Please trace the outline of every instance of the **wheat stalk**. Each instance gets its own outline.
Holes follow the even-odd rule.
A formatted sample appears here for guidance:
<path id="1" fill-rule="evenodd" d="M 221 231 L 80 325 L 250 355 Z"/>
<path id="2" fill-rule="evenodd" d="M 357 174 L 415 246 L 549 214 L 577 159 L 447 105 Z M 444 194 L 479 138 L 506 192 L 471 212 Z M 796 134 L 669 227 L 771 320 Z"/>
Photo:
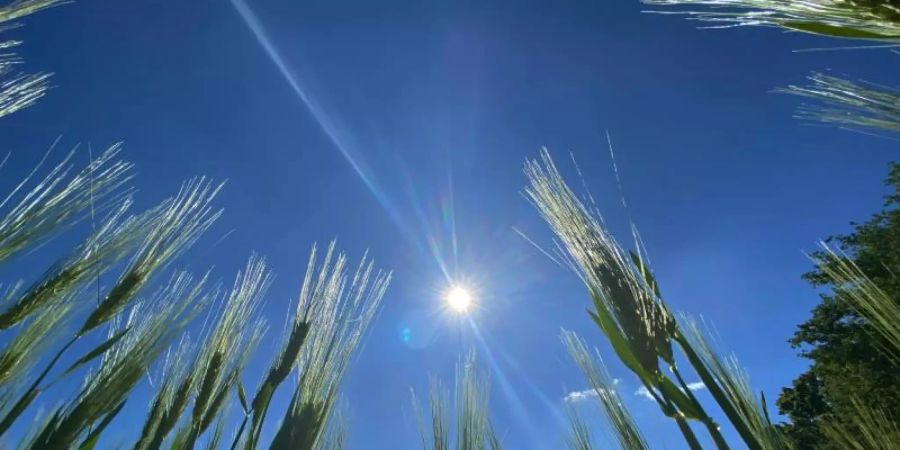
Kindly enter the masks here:
<path id="1" fill-rule="evenodd" d="M 567 415 L 570 427 L 569 432 L 566 438 L 566 445 L 569 450 L 594 450 L 593 442 L 590 431 L 586 423 L 572 405 L 567 406 Z"/>
<path id="2" fill-rule="evenodd" d="M 55 264 L 36 282 L 26 290 L 0 314 L 0 329 L 6 329 L 20 322 L 35 310 L 59 297 L 78 291 L 81 286 L 97 274 L 104 272 L 133 250 L 135 244 L 155 218 L 152 212 L 130 217 L 122 221 L 123 216 L 132 203 L 130 199 L 126 199 L 112 212 L 95 233 L 74 249 L 71 254 Z"/>
<path id="3" fill-rule="evenodd" d="M 301 323 L 308 324 L 308 331 L 296 362 L 299 372 L 299 381 L 295 387 L 290 405 L 273 440 L 272 447 L 309 449 L 321 447 L 323 430 L 327 430 L 340 384 L 349 365 L 378 310 L 391 278 L 390 274 L 374 270 L 374 264 L 365 254 L 351 277 L 346 274 L 347 258 L 342 254 L 334 255 L 335 243 L 329 245 L 317 278 L 313 283 L 309 272 L 315 268 L 315 249 L 310 260 L 310 266 L 298 302 L 294 330 Z"/>
<path id="4" fill-rule="evenodd" d="M 686 420 L 693 419 L 704 421 L 721 449 L 727 447 L 717 428 L 703 411 L 701 406 L 659 370 L 660 358 L 674 369 L 675 363 L 671 342 L 676 326 L 675 320 L 659 297 L 658 289 L 640 255 L 628 255 L 604 227 L 598 213 L 585 205 L 566 184 L 545 148 L 539 161 L 527 161 L 524 170 L 530 182 L 524 193 L 535 206 L 561 242 L 560 256 L 586 285 L 593 301 L 594 310 L 587 312 L 608 339 L 617 355 L 630 370 L 635 373 L 657 402 L 663 413 L 675 420 L 691 448 L 696 449 L 701 446 Z"/>
<path id="5" fill-rule="evenodd" d="M 587 311 L 609 341 L 618 357 L 639 379 L 664 414 L 675 420 L 690 448 L 699 449 L 701 444 L 686 421 L 695 420 L 703 424 L 719 449 L 730 448 L 717 424 L 690 390 L 675 360 L 672 343 L 676 342 L 743 440 L 750 449 L 776 448 L 779 443 L 769 438 L 770 424 L 760 425 L 750 413 L 749 403 L 736 396 L 743 385 L 738 373 L 731 367 L 713 365 L 718 355 L 704 341 L 688 339 L 662 300 L 659 287 L 648 265 L 636 231 L 633 231 L 639 250 L 628 254 L 609 234 L 595 209 L 585 205 L 566 184 L 546 150 L 543 150 L 540 161 L 526 161 L 525 172 L 530 182 L 525 192 L 560 240 L 559 255 L 584 282 L 593 301 L 593 310 Z M 659 369 L 659 360 L 666 363 L 673 379 Z"/>
<path id="6" fill-rule="evenodd" d="M 412 403 L 417 421 L 422 446 L 423 450 L 450 450 L 449 420 L 448 411 L 449 396 L 438 378 L 432 378 L 429 383 L 430 427 L 426 426 L 424 415 L 414 390 L 411 389 Z"/>
<path id="7" fill-rule="evenodd" d="M 195 281 L 189 274 L 182 272 L 173 276 L 168 283 L 145 302 L 137 302 L 120 326 L 134 330 L 104 353 L 99 369 L 87 375 L 85 384 L 75 399 L 67 405 L 56 410 L 48 424 L 40 433 L 33 448 L 71 448 L 97 422 L 118 411 L 137 382 L 173 339 L 177 337 L 191 318 L 210 301 L 210 295 L 204 292 L 207 276 Z M 118 328 L 112 327 L 111 334 Z"/>
<path id="8" fill-rule="evenodd" d="M 822 251 L 820 257 L 811 257 L 820 270 L 834 282 L 835 290 L 850 307 L 867 320 L 874 330 L 886 340 L 889 346 L 886 350 L 891 357 L 900 360 L 900 305 L 878 286 L 845 254 L 830 247 L 825 243 L 821 242 Z"/>
<path id="9" fill-rule="evenodd" d="M 10 3 L 0 8 L 0 23 L 11 21 L 51 7 L 63 4 L 69 2 L 64 0 L 15 0 Z"/>
<path id="10" fill-rule="evenodd" d="M 196 382 L 194 404 L 187 431 L 179 445 L 184 448 L 192 448 L 196 440 L 211 424 L 220 411 L 228 395 L 237 383 L 250 355 L 256 348 L 265 330 L 265 322 L 261 319 L 255 318 L 261 301 L 272 281 L 272 275 L 267 269 L 263 259 L 254 255 L 249 258 L 246 269 L 238 274 L 230 292 L 223 300 L 223 307 L 212 332 L 205 341 L 201 344 L 197 358 L 193 365 L 194 369 L 190 378 Z"/>
<path id="11" fill-rule="evenodd" d="M 825 421 L 821 426 L 824 434 L 828 441 L 844 449 L 851 450 L 894 450 L 900 440 L 900 427 L 895 417 L 884 411 L 874 410 L 858 399 L 852 399 L 853 413 L 848 415 L 849 425 L 836 421 Z"/>
<path id="12" fill-rule="evenodd" d="M 431 379 L 429 391 L 431 428 L 426 427 L 422 411 L 414 391 L 412 391 L 413 404 L 419 425 L 421 442 L 424 450 L 450 450 L 455 442 L 456 450 L 501 450 L 501 445 L 489 417 L 490 389 L 490 378 L 477 367 L 474 351 L 470 351 L 457 365 L 455 390 L 456 428 L 455 438 L 449 434 L 451 429 L 449 407 L 450 394 L 442 386 L 438 379 Z"/>
<path id="13" fill-rule="evenodd" d="M 150 409 L 139 437 L 133 448 L 137 450 L 156 449 L 160 448 L 165 438 L 176 426 L 182 414 L 188 406 L 191 396 L 191 389 L 193 385 L 191 358 L 191 354 L 194 350 L 191 340 L 186 335 L 174 350 L 168 352 L 164 360 L 160 384 L 155 396 L 150 405 Z"/>
<path id="14" fill-rule="evenodd" d="M 641 450 L 649 448 L 642 434 L 622 402 L 612 380 L 599 357 L 592 355 L 583 339 L 573 332 L 563 330 L 561 338 L 570 356 L 576 363 L 599 401 L 608 423 L 612 425 L 613 433 L 621 448 L 631 450 Z M 589 438 L 581 429 L 584 424 L 578 421 L 576 417 L 572 417 L 570 421 L 573 426 L 573 447 L 587 445 Z"/>
<path id="15" fill-rule="evenodd" d="M 867 82 L 856 82 L 820 73 L 813 73 L 808 78 L 810 84 L 805 86 L 793 85 L 775 91 L 795 95 L 820 102 L 821 105 L 804 105 L 799 109 L 797 117 L 806 120 L 812 120 L 850 127 L 887 130 L 887 131 L 900 133 L 900 90 Z"/>
<path id="16" fill-rule="evenodd" d="M 871 40 L 885 42 L 900 42 L 900 4 L 895 0 L 643 0 L 644 3 L 656 6 L 685 6 L 690 8 L 703 7 L 709 10 L 686 10 L 666 13 L 684 15 L 693 20 L 697 20 L 718 28 L 741 26 L 761 26 L 772 27 L 839 38 L 847 38 Z M 657 14 L 661 11 L 649 11 Z"/>
<path id="17" fill-rule="evenodd" d="M 70 162 L 74 152 L 70 153 L 33 187 L 22 195 L 18 202 L 8 210 L 0 220 L 0 263 L 7 261 L 10 257 L 26 248 L 36 245 L 42 240 L 59 232 L 78 219 L 80 214 L 96 203 L 103 207 L 105 197 L 112 197 L 110 204 L 119 206 L 118 198 L 123 194 L 116 191 L 131 179 L 133 164 L 115 159 L 121 150 L 121 145 L 114 145 L 65 183 L 72 168 Z M 0 202 L 0 209 L 7 207 L 24 188 L 29 184 L 39 168 L 40 164 Z"/>
<path id="18" fill-rule="evenodd" d="M 770 421 L 765 410 L 765 406 L 758 401 L 752 391 L 747 374 L 740 365 L 735 355 L 722 356 L 709 336 L 698 323 L 688 315 L 682 314 L 681 319 L 683 333 L 676 337 L 704 383 L 719 404 L 723 406 L 733 423 L 739 424 L 743 433 L 751 434 L 751 446 L 765 450 L 782 450 L 788 448 L 788 443 Z"/>
<path id="19" fill-rule="evenodd" d="M 297 307 L 288 329 L 288 333 L 249 405 L 246 417 L 233 441 L 232 448 L 240 444 L 246 449 L 256 448 L 272 397 L 294 368 L 298 368 L 298 383 L 294 388 L 290 403 L 272 444 L 273 448 L 320 448 L 325 443 L 334 404 L 340 382 L 367 329 L 374 318 L 390 280 L 390 273 L 374 272 L 372 262 L 364 255 L 354 275 L 348 278 L 346 271 L 346 256 L 335 254 L 335 243 L 331 242 L 320 266 L 317 262 L 316 246 L 312 249 L 297 303 Z M 244 438 L 245 426 L 248 420 L 250 425 Z"/>
<path id="20" fill-rule="evenodd" d="M 149 280 L 153 274 L 164 267 L 174 258 L 191 246 L 221 214 L 221 210 L 214 210 L 210 203 L 223 185 L 214 186 L 208 181 L 202 178 L 188 181 L 174 198 L 166 201 L 158 210 L 159 220 L 149 232 L 143 243 L 125 271 L 85 322 L 77 334 L 81 336 L 105 322 L 123 309 L 133 297 Z"/>
<path id="21" fill-rule="evenodd" d="M 37 361 L 37 357 L 45 352 L 61 331 L 61 325 L 65 322 L 73 308 L 74 304 L 69 298 L 63 297 L 57 301 L 44 305 L 35 313 L 33 318 L 27 323 L 22 328 L 0 353 L 0 386 L 8 385 L 11 380 L 15 380 L 21 375 L 28 372 Z"/>
<path id="22" fill-rule="evenodd" d="M 52 74 L 48 73 L 41 73 L 31 74 L 17 73 L 13 74 L 14 68 L 22 64 L 22 60 L 13 53 L 0 54 L 0 80 L 0 118 L 31 106 L 46 94 Z M 16 27 L 5 23 L 66 2 L 59 0 L 18 0 L 10 3 L 0 8 L 0 32 Z M 22 41 L 14 40 L 0 41 L 0 50 L 6 50 L 21 45 Z"/>

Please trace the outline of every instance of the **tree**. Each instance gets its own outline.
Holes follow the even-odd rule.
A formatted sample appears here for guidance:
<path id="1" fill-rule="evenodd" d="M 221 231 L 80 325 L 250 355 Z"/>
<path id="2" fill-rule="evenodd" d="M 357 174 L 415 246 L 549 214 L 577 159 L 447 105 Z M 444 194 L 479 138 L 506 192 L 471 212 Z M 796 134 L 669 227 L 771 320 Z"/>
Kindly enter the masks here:
<path id="1" fill-rule="evenodd" d="M 900 364 L 883 350 L 889 345 L 882 336 L 874 333 L 870 324 L 850 307 L 843 294 L 834 291 L 835 283 L 821 268 L 803 275 L 815 287 L 832 288 L 821 296 L 822 302 L 813 309 L 811 318 L 799 326 L 789 343 L 800 351 L 802 356 L 812 361 L 810 368 L 794 380 L 792 387 L 784 389 L 777 403 L 779 410 L 790 418 L 790 422 L 782 428 L 798 448 L 830 448 L 819 427 L 827 421 L 847 425 L 854 412 L 853 398 L 858 399 L 871 408 L 883 411 L 900 411 Z M 846 253 L 863 272 L 895 301 L 900 301 L 900 224 L 900 164 L 892 162 L 886 184 L 893 190 L 885 199 L 884 209 L 864 223 L 852 223 L 854 232 L 827 239 Z M 827 259 L 823 253 L 815 252 L 812 256 L 817 259 Z"/>

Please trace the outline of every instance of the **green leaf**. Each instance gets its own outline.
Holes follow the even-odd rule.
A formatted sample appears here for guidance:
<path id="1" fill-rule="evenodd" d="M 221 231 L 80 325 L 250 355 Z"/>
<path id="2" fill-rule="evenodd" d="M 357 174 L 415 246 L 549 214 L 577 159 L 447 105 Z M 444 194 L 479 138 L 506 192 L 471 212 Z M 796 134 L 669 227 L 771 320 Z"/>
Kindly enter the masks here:
<path id="1" fill-rule="evenodd" d="M 845 38 L 862 39 L 885 39 L 890 40 L 900 38 L 900 36 L 894 36 L 884 35 L 872 32 L 849 27 L 830 25 L 818 22 L 787 21 L 781 24 L 785 27 L 794 30 L 810 33 L 829 36 Z"/>
<path id="2" fill-rule="evenodd" d="M 238 397 L 243 410 L 248 415 L 249 411 L 246 394 L 242 383 L 238 380 L 237 387 Z"/>
<path id="3" fill-rule="evenodd" d="M 611 321 L 607 311 L 600 309 L 598 313 L 588 310 L 588 314 L 598 325 L 607 337 L 614 350 L 625 365 L 640 377 L 646 379 L 646 372 L 636 357 L 631 350 L 625 337 L 621 334 L 616 326 Z"/>
<path id="4" fill-rule="evenodd" d="M 101 344 L 93 349 L 84 356 L 75 362 L 62 374 L 63 376 L 67 375 L 81 366 L 101 355 L 124 337 L 131 328 L 127 327 L 118 332 Z"/>
<path id="5" fill-rule="evenodd" d="M 673 402 L 684 416 L 690 419 L 699 420 L 703 419 L 704 415 L 693 401 L 679 388 L 668 378 L 660 375 L 657 385 L 664 397 Z"/>
<path id="6" fill-rule="evenodd" d="M 18 418 L 37 396 L 40 391 L 35 383 L 16 403 L 10 410 L 0 423 L 0 435 L 6 432 L 9 428 Z"/>
<path id="7" fill-rule="evenodd" d="M 765 395 L 763 391 L 760 391 L 761 405 L 762 410 L 765 418 L 768 425 L 772 426 L 772 423 L 769 414 Z"/>
<path id="8" fill-rule="evenodd" d="M 655 333 L 653 337 L 654 342 L 654 346 L 659 357 L 670 365 L 674 364 L 674 355 L 669 335 L 675 326 L 672 321 L 668 320 L 665 325 L 666 333 Z M 628 251 L 633 263 L 646 283 L 658 300 L 661 300 L 661 293 L 659 285 L 649 267 L 642 258 L 640 254 L 633 251 Z M 665 309 L 664 305 L 659 306 Z"/>
<path id="9" fill-rule="evenodd" d="M 86 438 L 79 446 L 79 450 L 91 450 L 95 447 L 100 435 L 112 421 L 125 405 L 126 400 L 124 400 L 110 412 L 104 418 L 98 425 Z"/>
<path id="10" fill-rule="evenodd" d="M 709 370 L 704 361 L 693 348 L 687 338 L 680 334 L 677 334 L 672 337 L 680 346 L 697 374 L 706 386 L 716 402 L 728 418 L 746 444 L 752 449 L 760 448 L 757 443 L 755 434 L 749 429 L 742 415 L 738 413 L 735 407 L 718 383 L 716 379 Z"/>
<path id="11" fill-rule="evenodd" d="M 590 291 L 596 310 L 596 314 L 588 312 L 601 329 L 607 336 L 618 354 L 623 361 L 627 359 L 631 361 L 631 365 L 626 364 L 642 377 L 646 377 L 651 373 L 658 371 L 658 356 L 654 349 L 646 349 L 636 346 L 622 330 L 603 303 L 598 294 L 592 290 Z"/>
<path id="12" fill-rule="evenodd" d="M 238 444 L 243 435 L 246 426 L 248 421 L 249 416 L 245 416 L 241 423 L 241 424 L 234 436 L 232 444 L 229 448 L 229 450 L 236 450 Z"/>
<path id="13" fill-rule="evenodd" d="M 39 385 L 49 373 L 59 359 L 65 352 L 77 339 L 77 337 L 72 339 L 61 348 L 51 360 L 46 367 L 30 386 L 29 388 L 19 399 L 7 413 L 5 417 L 0 422 L 0 435 L 1 437 L 26 409 L 41 391 Z"/>

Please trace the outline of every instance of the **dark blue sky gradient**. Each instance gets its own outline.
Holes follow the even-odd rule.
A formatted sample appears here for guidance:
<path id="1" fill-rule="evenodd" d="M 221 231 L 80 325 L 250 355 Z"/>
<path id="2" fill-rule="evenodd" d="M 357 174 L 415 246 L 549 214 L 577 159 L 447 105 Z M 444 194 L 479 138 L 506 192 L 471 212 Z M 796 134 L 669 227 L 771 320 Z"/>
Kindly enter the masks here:
<path id="1" fill-rule="evenodd" d="M 138 163 L 138 204 L 145 207 L 175 191 L 182 180 L 197 174 L 230 181 L 219 201 L 227 214 L 178 266 L 200 270 L 214 263 L 217 275 L 229 281 L 253 250 L 265 255 L 278 276 L 263 308 L 272 328 L 250 372 L 256 376 L 274 351 L 300 282 L 310 246 L 336 237 L 354 260 L 367 249 L 382 267 L 395 270 L 395 278 L 366 346 L 346 379 L 344 399 L 350 408 L 350 449 L 416 448 L 417 442 L 409 388 L 424 394 L 430 374 L 452 383 L 455 361 L 473 346 L 493 377 L 492 406 L 506 449 L 547 449 L 560 447 L 564 429 L 557 420 L 566 393 L 586 386 L 557 339 L 561 327 L 577 330 L 601 349 L 627 401 L 655 448 L 682 448 L 677 432 L 652 404 L 633 395 L 637 381 L 619 365 L 584 311 L 589 301 L 577 278 L 559 268 L 512 231 L 514 227 L 549 248 L 550 233 L 520 193 L 525 181 L 520 166 L 545 145 L 577 184 L 569 152 L 573 153 L 608 224 L 626 244 L 629 215 L 640 229 L 669 305 L 714 322 L 725 347 L 737 353 L 756 388 L 772 400 L 806 365 L 785 342 L 818 299 L 799 276 L 811 267 L 803 253 L 827 235 L 848 231 L 848 221 L 865 219 L 880 206 L 886 167 L 900 145 L 895 141 L 801 123 L 791 118 L 799 99 L 769 93 L 773 88 L 799 82 L 813 69 L 898 85 L 897 56 L 884 50 L 791 52 L 846 43 L 764 29 L 698 30 L 695 22 L 648 14 L 637 1 L 533 2 L 313 2 L 257 0 L 248 3 L 292 76 L 317 107 L 315 114 L 302 102 L 229 1 L 96 1 L 79 2 L 30 17 L 25 27 L 6 34 L 26 40 L 21 52 L 32 70 L 53 70 L 55 89 L 35 107 L 0 120 L 1 153 L 13 152 L 0 181 L 5 190 L 34 164 L 59 134 L 65 149 L 81 141 L 97 149 L 123 139 L 126 158 Z M 476 285 L 481 305 L 470 320 L 439 315 L 439 293 L 448 284 L 442 265 L 450 277 Z M 142 386 L 107 443 L 128 439 L 144 411 Z M 605 139 L 611 133 L 629 211 L 623 210 Z M 353 158 L 370 182 L 364 183 L 337 146 Z"/>

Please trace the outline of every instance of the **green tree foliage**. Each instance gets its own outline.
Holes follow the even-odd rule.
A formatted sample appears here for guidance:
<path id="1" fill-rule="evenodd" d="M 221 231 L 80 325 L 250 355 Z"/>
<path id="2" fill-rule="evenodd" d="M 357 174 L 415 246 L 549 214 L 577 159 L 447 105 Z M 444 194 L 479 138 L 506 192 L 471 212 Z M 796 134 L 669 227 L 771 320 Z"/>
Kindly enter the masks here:
<path id="1" fill-rule="evenodd" d="M 804 276 L 813 286 L 829 288 L 829 292 L 822 294 L 822 302 L 813 309 L 811 318 L 799 326 L 790 343 L 812 362 L 809 370 L 795 379 L 792 386 L 784 389 L 777 403 L 781 412 L 790 418 L 791 422 L 783 427 L 798 448 L 830 448 L 821 428 L 826 424 L 835 424 L 853 430 L 852 425 L 844 422 L 854 416 L 855 402 L 859 401 L 875 411 L 900 411 L 900 363 L 887 350 L 891 347 L 883 335 L 876 333 L 871 325 L 850 306 L 846 290 L 835 290 L 835 280 L 820 267 Z M 892 299 L 900 300 L 900 219 L 900 164 L 893 163 L 886 184 L 893 190 L 885 199 L 884 209 L 864 223 L 853 224 L 853 233 L 830 238 L 866 275 Z M 812 255 L 814 259 L 829 260 L 822 250 Z"/>

